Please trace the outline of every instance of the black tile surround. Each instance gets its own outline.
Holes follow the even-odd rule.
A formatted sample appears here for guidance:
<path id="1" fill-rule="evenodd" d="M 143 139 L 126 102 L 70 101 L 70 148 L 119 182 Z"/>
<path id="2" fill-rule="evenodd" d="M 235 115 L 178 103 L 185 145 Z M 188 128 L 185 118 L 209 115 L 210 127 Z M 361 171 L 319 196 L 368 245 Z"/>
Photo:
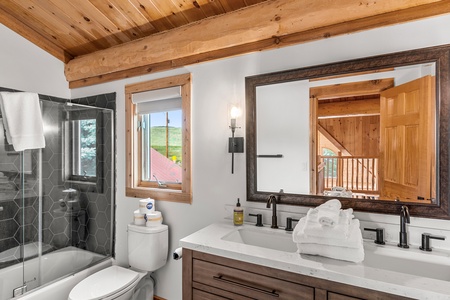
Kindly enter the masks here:
<path id="1" fill-rule="evenodd" d="M 112 109 L 112 120 L 106 115 L 104 122 L 103 135 L 103 178 L 104 186 L 100 193 L 87 191 L 78 191 L 80 209 L 78 213 L 70 213 L 60 206 L 60 199 L 67 199 L 68 195 L 62 191 L 70 187 L 62 181 L 63 161 L 63 142 L 61 105 L 69 100 L 42 95 L 38 95 L 43 102 L 42 111 L 45 126 L 52 127 L 45 136 L 46 146 L 42 151 L 42 185 L 43 189 L 42 208 L 42 241 L 56 249 L 68 246 L 74 246 L 105 255 L 112 255 L 113 220 L 115 167 L 112 163 L 113 159 L 115 143 L 111 143 L 111 138 L 115 142 L 114 129 L 111 133 L 111 123 L 115 124 L 115 93 L 105 94 L 70 100 L 74 103 Z M 7 156 L 2 154 L 0 162 L 0 171 L 11 170 L 0 177 L 0 254 L 6 250 L 19 245 L 23 241 L 27 243 L 37 242 L 38 238 L 38 215 L 39 211 L 38 190 L 38 183 L 33 175 L 25 176 L 23 185 L 25 197 L 22 204 L 20 176 L 18 174 L 20 167 L 20 160 L 17 152 L 11 151 L 11 147 L 2 143 L 0 147 L 0 152 L 7 152 Z M 20 253 L 16 253 L 13 258 L 7 262 L 0 261 L 0 268 L 20 261 Z M 31 152 L 32 161 L 38 161 L 38 150 L 26 150 Z M 37 164 L 27 164 L 34 172 L 37 168 Z M 6 88 L 0 88 L 0 91 L 14 91 Z"/>

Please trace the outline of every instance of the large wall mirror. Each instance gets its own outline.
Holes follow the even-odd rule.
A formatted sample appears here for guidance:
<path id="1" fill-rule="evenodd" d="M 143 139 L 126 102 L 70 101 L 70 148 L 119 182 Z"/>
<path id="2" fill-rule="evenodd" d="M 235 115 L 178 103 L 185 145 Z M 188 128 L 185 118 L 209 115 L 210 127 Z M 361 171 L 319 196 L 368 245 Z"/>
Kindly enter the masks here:
<path id="1" fill-rule="evenodd" d="M 331 198 L 339 198 L 345 207 L 350 207 L 362 211 L 397 214 L 403 204 L 408 205 L 413 216 L 440 218 L 449 218 L 448 199 L 449 140 L 448 135 L 449 109 L 449 46 L 436 47 L 305 68 L 247 77 L 246 82 L 247 201 L 266 201 L 268 195 L 282 191 L 279 203 L 310 206 L 318 205 Z"/>

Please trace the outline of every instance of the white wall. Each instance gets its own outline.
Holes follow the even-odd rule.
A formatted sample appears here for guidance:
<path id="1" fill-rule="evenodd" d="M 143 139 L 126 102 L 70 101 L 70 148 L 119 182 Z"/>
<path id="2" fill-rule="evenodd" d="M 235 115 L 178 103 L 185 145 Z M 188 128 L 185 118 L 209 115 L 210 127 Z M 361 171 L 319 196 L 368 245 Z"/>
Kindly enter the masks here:
<path id="1" fill-rule="evenodd" d="M 256 96 L 257 102 L 256 109 L 257 131 L 257 155 L 269 155 L 282 154 L 282 158 L 258 158 L 257 165 L 257 190 L 271 192 L 278 191 L 282 188 L 285 193 L 304 194 L 310 193 L 309 171 L 310 143 L 305 143 L 309 138 L 310 133 L 309 84 L 308 80 L 296 81 L 256 87 Z"/>
<path id="2" fill-rule="evenodd" d="M 65 98 L 70 98 L 70 91 L 64 75 L 64 64 L 62 62 L 9 29 L 0 23 L 0 37 L 2 41 L 0 49 L 0 86 L 7 88 Z"/>
<path id="3" fill-rule="evenodd" d="M 231 175 L 231 158 L 227 151 L 227 139 L 230 135 L 227 117 L 227 104 L 238 101 L 244 106 L 245 89 L 244 78 L 251 75 L 314 65 L 442 44 L 450 43 L 448 31 L 450 27 L 450 15 L 412 23 L 347 35 L 271 51 L 260 52 L 238 57 L 189 66 L 185 68 L 72 90 L 72 97 L 82 97 L 100 93 L 117 92 L 117 183 L 116 256 L 119 264 L 127 265 L 126 224 L 132 221 L 133 212 L 138 206 L 138 199 L 125 198 L 125 130 L 124 85 L 127 84 L 189 72 L 193 73 L 192 106 L 192 163 L 193 201 L 192 205 L 164 202 L 156 202 L 156 208 L 163 212 L 165 222 L 170 228 L 170 252 L 177 248 L 179 239 L 211 223 L 222 219 L 229 214 L 225 205 L 235 203 L 237 198 L 245 199 L 246 174 L 245 161 L 245 154 L 236 154 L 235 174 Z M 170 260 L 167 265 L 156 273 L 157 281 L 156 294 L 170 300 L 181 299 L 181 262 Z M 378 216 L 374 214 L 366 214 L 366 219 L 379 220 L 395 223 L 399 221 L 397 216 Z M 412 223 L 435 224 L 446 227 L 450 226 L 448 221 L 417 220 L 412 217 Z M 244 206 L 262 208 L 262 204 L 249 203 L 242 201 Z M 243 128 L 237 131 L 237 136 L 243 136 L 245 132 Z"/>

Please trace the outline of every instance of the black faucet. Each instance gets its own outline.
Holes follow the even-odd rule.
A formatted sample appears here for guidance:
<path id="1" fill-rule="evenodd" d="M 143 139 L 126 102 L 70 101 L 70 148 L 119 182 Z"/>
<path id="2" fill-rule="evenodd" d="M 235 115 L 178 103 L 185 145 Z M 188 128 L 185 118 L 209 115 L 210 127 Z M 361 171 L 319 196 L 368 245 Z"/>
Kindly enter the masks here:
<path id="1" fill-rule="evenodd" d="M 287 217 L 286 222 L 285 232 L 286 231 L 288 231 L 289 232 L 294 230 L 292 223 L 294 222 L 298 222 L 299 220 L 300 219 L 295 219 L 291 217 Z"/>
<path id="2" fill-rule="evenodd" d="M 432 251 L 432 249 L 430 245 L 430 239 L 445 240 L 445 237 L 443 236 L 438 236 L 432 235 L 429 233 L 423 233 L 422 236 L 422 242 L 420 247 L 419 248 L 420 250 L 425 251 Z"/>
<path id="3" fill-rule="evenodd" d="M 376 232 L 376 238 L 374 242 L 375 243 L 380 245 L 384 245 L 385 244 L 384 239 L 384 229 L 382 228 L 375 228 L 377 229 L 369 228 L 364 228 L 365 231 L 369 231 Z"/>
<path id="4" fill-rule="evenodd" d="M 400 229 L 399 242 L 398 247 L 405 248 L 409 248 L 408 241 L 408 239 L 406 229 L 406 223 L 410 224 L 410 215 L 407 206 L 403 206 L 401 207 L 400 218 Z"/>
<path id="5" fill-rule="evenodd" d="M 272 215 L 272 221 L 271 228 L 278 228 L 277 221 L 276 205 L 278 201 L 278 196 L 272 194 L 270 195 L 269 196 L 267 202 L 267 206 L 265 207 L 270 208 L 272 204 L 272 208 L 273 212 Z"/>
<path id="6" fill-rule="evenodd" d="M 255 226 L 259 227 L 263 227 L 262 218 L 262 214 L 251 214 L 250 212 L 249 216 L 252 216 L 257 217 L 257 221 L 255 225 Z"/>

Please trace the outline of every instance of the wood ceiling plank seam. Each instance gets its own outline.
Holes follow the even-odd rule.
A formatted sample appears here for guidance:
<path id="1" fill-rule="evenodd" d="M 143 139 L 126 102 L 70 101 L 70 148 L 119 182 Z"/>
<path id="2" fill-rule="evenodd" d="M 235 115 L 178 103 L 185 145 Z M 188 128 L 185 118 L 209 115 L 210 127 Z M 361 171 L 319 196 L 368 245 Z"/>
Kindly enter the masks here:
<path id="1" fill-rule="evenodd" d="M 0 6 L 0 22 L 21 36 L 42 49 L 55 57 L 65 63 L 74 57 L 66 51 L 61 47 L 55 44 L 53 40 L 49 40 L 46 36 L 44 36 L 32 28 L 21 22 L 17 22 L 17 18 L 13 16 L 2 8 Z"/>
<path id="2" fill-rule="evenodd" d="M 111 1 L 99 0 L 89 0 L 96 8 L 100 12 L 108 19 L 109 19 L 110 23 L 114 25 L 117 29 L 125 34 L 130 39 L 128 40 L 133 40 L 143 36 L 143 32 L 134 23 L 129 21 L 129 20 Z"/>
<path id="3" fill-rule="evenodd" d="M 40 9 L 38 6 L 34 7 L 33 4 L 27 5 L 26 1 L 20 1 L 18 2 L 10 2 L 8 7 L 3 6 L 4 10 L 8 12 L 18 20 L 42 35 L 44 32 L 48 39 L 63 49 L 67 49 L 69 45 L 74 47 L 80 43 L 85 42 L 74 36 L 73 31 L 68 29 L 62 36 L 53 30 L 53 28 L 61 29 L 61 23 L 53 23 L 54 19 L 52 15 L 48 13 L 48 11 Z M 52 27 L 47 26 L 49 22 L 53 24 Z M 40 14 L 44 18 L 37 18 Z M 37 10 L 41 10 L 39 14 L 36 13 Z"/>
<path id="4" fill-rule="evenodd" d="M 193 22 L 198 21 L 207 17 L 201 9 L 200 4 L 199 6 L 198 1 L 194 0 L 190 1 L 182 0 L 171 0 L 174 5 L 174 6 L 178 7 L 178 11 L 184 16 L 188 23 L 192 23 Z"/>
<path id="5" fill-rule="evenodd" d="M 143 4 L 142 4 L 140 0 L 128 0 L 141 14 L 147 21 L 148 22 L 155 28 L 156 32 L 160 32 L 166 30 L 166 26 L 163 25 L 161 21 L 158 21 L 158 17 L 156 20 L 152 17 L 148 8 Z"/>
<path id="6" fill-rule="evenodd" d="M 48 0 L 46 1 L 50 3 L 66 13 L 69 18 L 76 24 L 78 24 L 77 27 L 84 32 L 86 36 L 90 36 L 91 44 L 95 41 L 96 45 L 102 45 L 96 49 L 98 50 L 102 50 L 114 45 L 122 43 L 116 39 L 111 37 L 111 33 L 107 32 L 104 27 L 94 20 L 92 20 L 91 14 L 84 14 L 82 10 L 87 8 L 73 6 L 79 3 L 74 4 L 70 1 Z M 88 8 L 92 11 L 92 6 Z M 90 15 L 90 19 L 88 16 L 85 15 Z"/>
<path id="7" fill-rule="evenodd" d="M 247 6 L 245 2 L 245 0 L 220 0 L 221 2 L 225 1 L 230 8 L 232 12 L 233 11 L 241 9 Z"/>
<path id="8" fill-rule="evenodd" d="M 149 17 L 151 21 L 153 26 L 158 29 L 159 33 L 160 32 L 168 30 L 175 28 L 174 24 L 171 23 L 169 19 L 167 19 L 164 15 L 154 3 L 150 0 L 129 0 L 134 2 L 138 2 L 140 7 L 144 10 Z"/>
<path id="9" fill-rule="evenodd" d="M 223 14 L 225 13 L 225 11 L 218 1 L 200 0 L 193 0 L 196 1 L 205 15 L 207 17 L 211 17 Z"/>
<path id="10" fill-rule="evenodd" d="M 168 1 L 164 0 L 165 1 L 150 0 L 161 14 L 175 27 L 180 27 L 184 25 L 188 24 L 187 18 L 186 20 L 183 15 L 177 14 L 174 12 L 179 9 L 173 5 L 172 1 Z"/>
<path id="11" fill-rule="evenodd" d="M 183 20 L 183 25 L 191 23 L 197 21 L 197 19 L 191 17 L 189 13 L 190 12 L 185 11 L 188 9 L 184 9 L 184 5 L 180 2 L 185 2 L 182 0 L 169 0 L 171 1 L 166 1 L 171 3 L 171 7 L 172 7 L 171 11 L 172 15 L 181 20 Z"/>
<path id="12" fill-rule="evenodd" d="M 129 41 L 129 37 L 118 29 L 113 22 L 106 16 L 94 5 L 88 0 L 79 0 L 75 1 L 67 1 L 72 7 L 81 17 L 81 24 L 86 24 L 91 27 L 90 29 L 93 34 L 98 38 L 96 39 L 101 39 L 108 43 L 112 46 L 127 42 Z"/>
<path id="13" fill-rule="evenodd" d="M 158 31 L 149 21 L 142 13 L 140 9 L 134 6 L 130 1 L 116 0 L 110 0 L 122 13 L 126 17 L 128 18 L 130 22 L 140 29 L 144 34 L 149 35 L 158 32 Z"/>
<path id="14" fill-rule="evenodd" d="M 225 13 L 230 12 L 234 10 L 229 4 L 229 1 L 227 0 L 217 0 L 214 2 L 218 2 L 225 12 Z"/>

